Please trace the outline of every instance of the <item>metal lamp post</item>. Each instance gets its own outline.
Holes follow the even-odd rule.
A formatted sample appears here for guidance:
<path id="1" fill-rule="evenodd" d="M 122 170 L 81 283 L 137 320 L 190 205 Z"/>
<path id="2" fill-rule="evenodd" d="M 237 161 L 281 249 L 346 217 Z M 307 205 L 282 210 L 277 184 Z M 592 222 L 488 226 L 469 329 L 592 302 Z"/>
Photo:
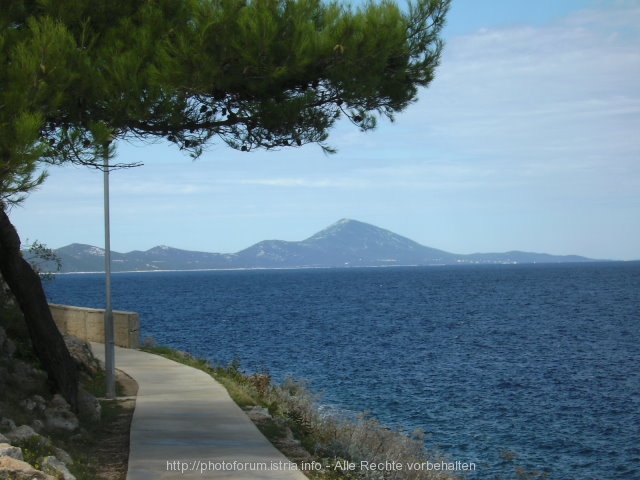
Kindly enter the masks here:
<path id="1" fill-rule="evenodd" d="M 107 398 L 111 399 L 115 398 L 115 356 L 114 335 L 113 314 L 111 302 L 111 282 L 110 227 L 109 194 L 109 145 L 107 142 L 104 149 L 103 159 L 104 201 L 104 220 L 105 242 L 105 298 L 106 296 L 104 319 L 105 349 L 106 391 Z"/>

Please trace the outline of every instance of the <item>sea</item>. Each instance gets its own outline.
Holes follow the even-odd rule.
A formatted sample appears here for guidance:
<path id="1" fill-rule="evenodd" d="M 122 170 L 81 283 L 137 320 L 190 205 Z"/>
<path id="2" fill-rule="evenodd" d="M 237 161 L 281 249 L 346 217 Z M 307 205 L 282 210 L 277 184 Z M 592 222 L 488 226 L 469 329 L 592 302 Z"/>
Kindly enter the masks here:
<path id="1" fill-rule="evenodd" d="M 245 372 L 269 372 L 277 382 L 289 377 L 305 380 L 324 408 L 353 413 L 366 412 L 391 428 L 424 430 L 426 448 L 439 448 L 452 461 L 473 463 L 477 469 L 466 476 L 472 479 L 516 478 L 534 470 L 551 479 L 640 479 L 640 262 L 605 262 L 601 263 L 328 269 L 260 270 L 113 273 L 112 277 L 113 309 L 139 312 L 142 336 L 223 365 L 238 360 Z M 44 285 L 50 302 L 104 309 L 104 274 L 61 274 Z"/>

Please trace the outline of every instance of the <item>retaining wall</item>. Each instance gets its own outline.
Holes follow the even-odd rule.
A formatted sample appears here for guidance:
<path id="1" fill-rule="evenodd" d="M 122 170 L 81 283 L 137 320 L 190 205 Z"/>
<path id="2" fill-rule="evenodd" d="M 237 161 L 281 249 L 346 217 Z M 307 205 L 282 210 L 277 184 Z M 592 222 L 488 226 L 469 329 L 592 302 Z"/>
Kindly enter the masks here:
<path id="1" fill-rule="evenodd" d="M 61 332 L 71 334 L 83 340 L 101 343 L 105 343 L 104 324 L 104 309 L 95 309 L 55 304 L 50 304 L 50 309 L 54 320 Z M 126 348 L 139 348 L 139 316 L 136 312 L 113 311 L 115 345 Z"/>

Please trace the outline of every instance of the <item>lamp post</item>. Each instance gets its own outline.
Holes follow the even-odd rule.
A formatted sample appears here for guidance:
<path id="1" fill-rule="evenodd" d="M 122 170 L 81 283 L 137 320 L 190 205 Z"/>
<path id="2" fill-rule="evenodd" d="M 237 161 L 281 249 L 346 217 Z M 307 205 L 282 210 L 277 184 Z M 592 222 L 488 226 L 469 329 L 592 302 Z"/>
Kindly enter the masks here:
<path id="1" fill-rule="evenodd" d="M 107 398 L 111 399 L 115 398 L 115 358 L 114 335 L 113 314 L 111 302 L 111 273 L 110 222 L 109 199 L 109 142 L 104 144 L 103 161 L 104 201 L 104 221 L 105 243 L 105 309 L 104 318 L 105 352 L 106 388 L 106 394 Z"/>

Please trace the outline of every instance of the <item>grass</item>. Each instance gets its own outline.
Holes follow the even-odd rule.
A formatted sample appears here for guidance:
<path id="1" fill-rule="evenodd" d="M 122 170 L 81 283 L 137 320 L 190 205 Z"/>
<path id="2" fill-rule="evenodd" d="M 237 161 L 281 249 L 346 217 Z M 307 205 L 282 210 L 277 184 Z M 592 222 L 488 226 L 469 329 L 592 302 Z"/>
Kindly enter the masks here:
<path id="1" fill-rule="evenodd" d="M 81 385 L 85 390 L 98 399 L 103 399 L 107 396 L 106 389 L 106 370 L 101 369 L 96 372 L 89 375 L 85 372 L 81 372 Z M 124 394 L 123 387 L 116 381 L 115 390 L 116 397 L 123 396 Z M 101 400 L 101 403 L 104 407 L 104 403 L 110 403 L 110 400 Z"/>

